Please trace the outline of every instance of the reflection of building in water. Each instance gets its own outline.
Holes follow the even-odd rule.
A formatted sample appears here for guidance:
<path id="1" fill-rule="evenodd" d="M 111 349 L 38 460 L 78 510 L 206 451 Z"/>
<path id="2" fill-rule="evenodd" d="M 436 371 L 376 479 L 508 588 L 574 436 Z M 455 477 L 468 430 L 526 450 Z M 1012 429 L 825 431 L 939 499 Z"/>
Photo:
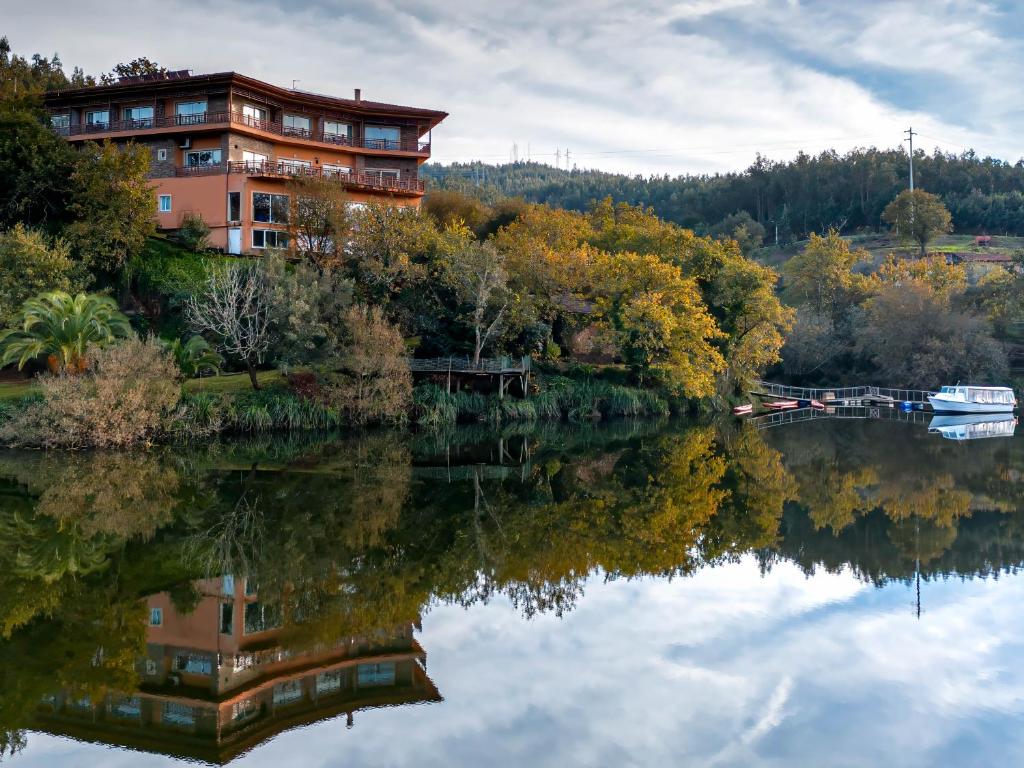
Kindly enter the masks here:
<path id="1" fill-rule="evenodd" d="M 350 725 L 357 710 L 442 700 L 425 671 L 425 653 L 413 636 L 411 622 L 369 637 L 347 637 L 334 644 L 297 651 L 282 645 L 281 612 L 275 605 L 260 602 L 255 590 L 229 576 L 196 583 L 203 596 L 194 611 L 185 615 L 176 611 L 166 591 L 147 599 L 149 626 L 146 658 L 139 660 L 140 688 L 131 695 L 108 695 L 101 702 L 61 694 L 47 697 L 40 706 L 35 729 L 82 740 L 106 743 L 214 763 L 225 763 L 284 730 L 345 714 Z"/>

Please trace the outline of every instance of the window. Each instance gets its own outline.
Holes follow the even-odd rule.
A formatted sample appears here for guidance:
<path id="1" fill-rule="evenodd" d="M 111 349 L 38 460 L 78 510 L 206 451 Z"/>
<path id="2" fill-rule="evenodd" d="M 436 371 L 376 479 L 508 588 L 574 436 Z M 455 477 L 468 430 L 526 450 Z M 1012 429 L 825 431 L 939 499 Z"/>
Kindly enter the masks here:
<path id="1" fill-rule="evenodd" d="M 153 126 L 154 108 L 150 106 L 125 107 L 122 112 L 122 118 L 136 127 L 144 128 Z"/>
<path id="2" fill-rule="evenodd" d="M 51 116 L 51 126 L 55 129 L 61 130 L 70 128 L 70 114 L 59 114 Z"/>
<path id="3" fill-rule="evenodd" d="M 189 726 L 194 725 L 195 721 L 194 709 L 190 706 L 170 701 L 163 702 L 162 717 L 162 722 L 182 726 Z"/>
<path id="4" fill-rule="evenodd" d="M 253 221 L 269 223 L 288 223 L 289 201 L 289 195 L 253 192 Z"/>
<path id="5" fill-rule="evenodd" d="M 301 679 L 283 682 L 276 684 L 273 689 L 273 701 L 274 705 L 282 705 L 291 703 L 299 700 L 303 697 L 302 683 Z"/>
<path id="6" fill-rule="evenodd" d="M 141 698 L 137 695 L 132 696 L 113 696 L 110 701 L 109 708 L 110 713 L 116 717 L 126 719 L 139 719 L 141 715 Z"/>
<path id="7" fill-rule="evenodd" d="M 359 687 L 370 687 L 394 685 L 395 681 L 395 664 L 391 662 L 374 664 L 362 664 L 357 667 L 357 681 Z"/>
<path id="8" fill-rule="evenodd" d="M 275 230 L 262 230 L 254 229 L 252 232 L 252 246 L 254 249 L 269 248 L 276 248 L 283 249 L 288 247 L 288 233 Z M 262 631 L 249 628 L 249 606 L 247 606 L 246 617 L 247 626 L 245 631 Z"/>
<path id="9" fill-rule="evenodd" d="M 322 169 L 323 175 L 327 177 L 332 177 L 350 174 L 352 170 L 350 167 L 346 166 L 331 164 L 323 164 Z"/>
<path id="10" fill-rule="evenodd" d="M 157 161 L 166 161 L 168 158 L 168 150 L 165 148 L 157 149 L 156 158 L 157 156 Z"/>
<path id="11" fill-rule="evenodd" d="M 250 603 L 245 606 L 244 631 L 247 634 L 264 631 L 280 627 L 283 622 L 280 607 L 273 604 Z M 253 230 L 254 248 L 257 233 L 268 235 L 286 234 L 268 230 Z M 268 244 L 260 247 L 275 247 Z"/>
<path id="12" fill-rule="evenodd" d="M 174 669 L 181 672 L 208 676 L 213 673 L 213 665 L 211 657 L 203 654 L 198 654 L 182 652 L 175 657 Z"/>
<path id="13" fill-rule="evenodd" d="M 368 169 L 364 172 L 371 177 L 371 183 L 383 186 L 397 186 L 399 179 L 400 173 L 398 169 Z"/>
<path id="14" fill-rule="evenodd" d="M 269 160 L 267 155 L 254 152 L 245 149 L 242 154 L 243 163 L 244 163 L 247 170 L 259 170 Z"/>
<path id="15" fill-rule="evenodd" d="M 266 109 L 250 105 L 243 105 L 242 110 L 243 123 L 255 127 L 262 127 L 267 121 L 268 117 Z"/>
<path id="16" fill-rule="evenodd" d="M 172 210 L 172 195 L 161 194 L 159 197 L 159 213 L 170 213 Z"/>
<path id="17" fill-rule="evenodd" d="M 96 111 L 90 111 L 86 113 L 86 125 L 93 128 L 98 129 L 109 127 L 109 110 L 98 110 Z"/>
<path id="18" fill-rule="evenodd" d="M 220 164 L 222 155 L 220 149 L 210 149 L 206 150 L 196 150 L 185 152 L 185 163 L 186 167 L 201 167 L 216 166 Z"/>
<path id="19" fill-rule="evenodd" d="M 229 635 L 233 635 L 233 627 L 234 607 L 233 603 L 225 602 L 220 604 L 220 628 L 219 630 L 221 634 Z"/>
<path id="20" fill-rule="evenodd" d="M 176 120 L 179 125 L 185 125 L 202 123 L 206 121 L 207 101 L 194 101 L 192 102 L 180 102 L 175 106 Z"/>
<path id="21" fill-rule="evenodd" d="M 292 159 L 279 159 L 278 164 L 279 172 L 294 175 L 308 175 L 312 162 Z"/>
<path id="22" fill-rule="evenodd" d="M 328 672 L 324 672 L 317 675 L 316 680 L 316 690 L 317 694 L 328 694 L 340 691 L 343 687 L 345 674 L 344 670 L 335 670 Z"/>
<path id="23" fill-rule="evenodd" d="M 398 149 L 400 142 L 400 128 L 387 126 L 366 126 L 364 136 L 364 144 L 367 148 L 382 149 Z"/>
<path id="24" fill-rule="evenodd" d="M 241 206 L 240 197 L 240 192 L 228 192 L 228 221 L 235 222 L 242 220 L 240 210 Z M 234 594 L 234 577 L 229 575 L 224 577 L 224 594 Z M 230 592 L 229 589 L 229 579 L 230 581 Z"/>
<path id="25" fill-rule="evenodd" d="M 350 124 L 336 121 L 325 121 L 323 125 L 323 136 L 325 141 L 331 141 L 339 143 L 349 143 L 352 135 L 352 127 Z"/>
<path id="26" fill-rule="evenodd" d="M 310 118 L 294 115 L 285 114 L 283 118 L 284 135 L 310 136 Z"/>
<path id="27" fill-rule="evenodd" d="M 251 698 L 233 704 L 232 709 L 232 720 L 235 721 L 245 720 L 256 715 L 258 711 L 255 699 Z"/>
<path id="28" fill-rule="evenodd" d="M 151 627 L 158 627 L 162 626 L 162 608 L 158 607 L 152 607 L 150 611 L 150 618 L 149 622 Z"/>

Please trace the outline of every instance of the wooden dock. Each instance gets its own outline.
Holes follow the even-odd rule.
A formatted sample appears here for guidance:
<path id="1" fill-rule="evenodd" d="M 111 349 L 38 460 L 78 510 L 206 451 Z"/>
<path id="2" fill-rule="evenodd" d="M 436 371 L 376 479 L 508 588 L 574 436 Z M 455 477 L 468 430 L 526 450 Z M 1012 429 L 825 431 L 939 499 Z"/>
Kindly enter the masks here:
<path id="1" fill-rule="evenodd" d="M 928 424 L 933 416 L 931 412 L 921 410 L 905 411 L 888 405 L 876 406 L 840 406 L 827 406 L 824 410 L 811 408 L 799 408 L 767 413 L 747 418 L 745 422 L 760 430 L 801 422 L 830 419 L 849 420 L 879 420 L 921 424 Z"/>
<path id="2" fill-rule="evenodd" d="M 507 357 L 485 358 L 476 361 L 468 357 L 413 358 L 409 360 L 410 371 L 415 374 L 420 373 L 446 376 L 446 391 L 451 392 L 453 377 L 458 387 L 459 377 L 482 377 L 497 378 L 499 397 L 503 399 L 512 381 L 518 381 L 523 398 L 528 395 L 529 378 L 532 367 L 532 359 L 529 355 L 518 358 Z"/>
<path id="3" fill-rule="evenodd" d="M 758 397 L 774 399 L 817 400 L 823 404 L 862 405 L 876 404 L 885 405 L 894 405 L 905 402 L 929 406 L 928 396 L 930 392 L 926 390 L 903 389 L 867 386 L 820 388 L 798 387 L 756 380 L 750 393 Z"/>

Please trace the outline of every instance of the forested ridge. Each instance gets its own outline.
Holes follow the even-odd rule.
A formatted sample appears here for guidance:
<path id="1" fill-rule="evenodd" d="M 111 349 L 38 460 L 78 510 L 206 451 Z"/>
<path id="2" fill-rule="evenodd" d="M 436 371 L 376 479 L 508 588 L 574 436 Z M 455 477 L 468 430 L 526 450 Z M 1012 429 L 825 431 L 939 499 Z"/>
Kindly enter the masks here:
<path id="1" fill-rule="evenodd" d="M 725 174 L 672 176 L 633 176 L 593 170 L 565 170 L 537 163 L 424 165 L 422 172 L 436 186 L 468 192 L 490 202 L 502 196 L 520 196 L 530 201 L 584 212 L 592 201 L 611 196 L 614 201 L 651 207 L 659 217 L 704 234 L 727 217 L 743 210 L 764 226 L 772 238 L 777 224 L 781 242 L 804 238 L 811 232 L 823 233 L 834 227 L 844 233 L 887 228 L 880 218 L 887 204 L 908 185 L 908 157 L 905 150 L 866 148 L 840 154 L 831 150 L 813 156 L 802 152 L 791 161 L 775 161 L 760 157 L 746 170 Z M 951 212 L 955 231 L 1024 235 L 1024 159 L 1012 163 L 967 151 L 956 155 L 936 151 L 930 154 L 917 150 L 914 161 L 916 186 L 939 196 Z"/>

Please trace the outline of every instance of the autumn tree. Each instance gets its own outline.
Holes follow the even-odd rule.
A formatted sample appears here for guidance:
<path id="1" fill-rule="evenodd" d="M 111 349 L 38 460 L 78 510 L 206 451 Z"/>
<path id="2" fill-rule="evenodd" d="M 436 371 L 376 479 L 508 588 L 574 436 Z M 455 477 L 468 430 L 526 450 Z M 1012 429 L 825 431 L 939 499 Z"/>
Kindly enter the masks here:
<path id="1" fill-rule="evenodd" d="M 131 144 L 121 148 L 107 141 L 102 145 L 87 141 L 77 161 L 72 178 L 73 191 L 69 210 L 75 218 L 66 229 L 70 242 L 86 264 L 96 271 L 112 276 L 119 271 L 129 257 L 141 250 L 147 237 L 155 231 L 156 199 L 147 178 L 150 154 L 144 146 Z"/>
<path id="2" fill-rule="evenodd" d="M 357 211 L 353 218 L 353 229 L 348 248 L 347 268 L 351 276 L 355 279 L 361 299 L 369 303 L 384 304 L 394 298 L 401 290 L 422 280 L 426 274 L 423 257 L 434 249 L 439 234 L 431 219 L 414 207 L 405 207 L 372 202 Z"/>
<path id="3" fill-rule="evenodd" d="M 811 232 L 809 241 L 802 252 L 791 258 L 783 267 L 786 294 L 790 301 L 799 305 L 807 305 L 820 315 L 834 315 L 843 301 L 846 292 L 850 290 L 856 280 L 851 270 L 856 263 L 870 259 L 867 251 L 851 249 L 849 241 L 841 237 L 836 230 L 830 230 L 824 237 Z"/>
<path id="4" fill-rule="evenodd" d="M 903 191 L 886 207 L 881 218 L 893 227 L 894 231 L 902 240 L 917 243 L 922 257 L 926 256 L 928 243 L 937 237 L 953 231 L 951 214 L 938 196 L 918 189 Z"/>
<path id="5" fill-rule="evenodd" d="M 308 260 L 320 268 L 340 268 L 344 261 L 346 244 L 352 234 L 352 229 L 347 200 L 343 186 L 335 179 L 306 176 L 297 176 L 288 183 L 291 206 L 289 218 L 292 248 L 300 258 Z"/>
<path id="6" fill-rule="evenodd" d="M 871 288 L 876 292 L 893 285 L 903 285 L 911 281 L 917 281 L 927 286 L 938 297 L 947 301 L 953 296 L 963 293 L 967 286 L 967 271 L 964 265 L 949 263 L 943 255 L 916 259 L 899 259 L 891 255 L 871 277 Z"/>
<path id="7" fill-rule="evenodd" d="M 600 255 L 594 269 L 602 276 L 601 294 L 598 300 L 599 315 L 624 360 L 642 379 L 647 374 L 675 393 L 692 398 L 708 397 L 714 393 L 716 376 L 726 368 L 725 361 L 713 343 L 724 336 L 703 302 L 695 281 L 684 277 L 678 267 L 665 263 L 653 255 L 622 253 Z"/>
<path id="8" fill-rule="evenodd" d="M 344 316 L 346 336 L 340 359 L 341 373 L 331 378 L 329 399 L 342 410 L 353 423 L 360 424 L 404 421 L 412 398 L 412 380 L 403 339 L 398 329 L 386 319 L 380 307 L 357 306 L 350 307 Z"/>

